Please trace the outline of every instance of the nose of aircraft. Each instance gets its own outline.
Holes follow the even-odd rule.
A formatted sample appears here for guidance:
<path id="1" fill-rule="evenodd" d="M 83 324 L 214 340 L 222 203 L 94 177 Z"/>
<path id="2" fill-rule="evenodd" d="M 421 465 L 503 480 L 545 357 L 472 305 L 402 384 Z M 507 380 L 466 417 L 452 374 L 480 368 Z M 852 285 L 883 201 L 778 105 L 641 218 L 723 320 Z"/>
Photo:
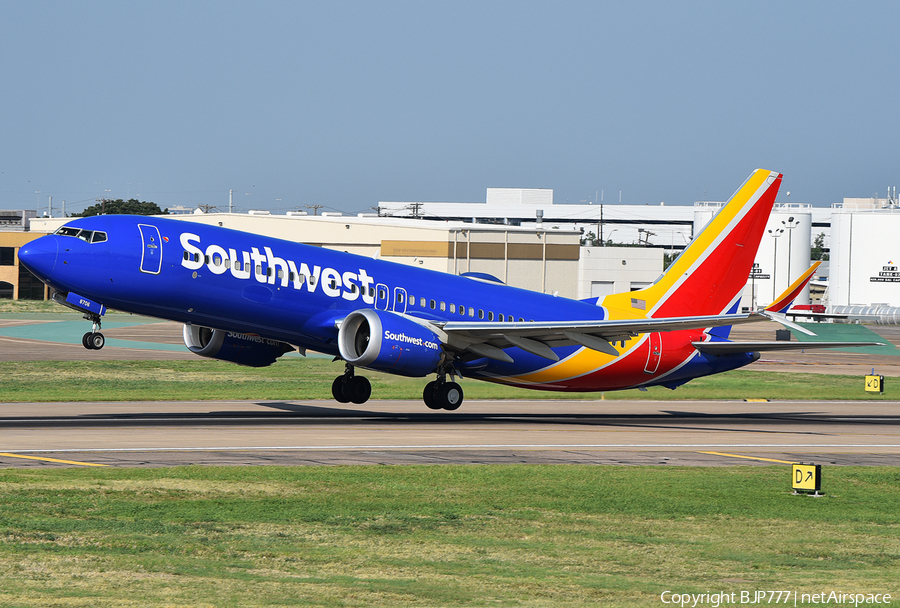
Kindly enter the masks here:
<path id="1" fill-rule="evenodd" d="M 41 279 L 48 278 L 54 270 L 57 261 L 58 251 L 58 244 L 55 236 L 49 235 L 37 239 L 28 243 L 20 248 L 18 253 L 19 261 L 23 264 L 33 273 Z"/>

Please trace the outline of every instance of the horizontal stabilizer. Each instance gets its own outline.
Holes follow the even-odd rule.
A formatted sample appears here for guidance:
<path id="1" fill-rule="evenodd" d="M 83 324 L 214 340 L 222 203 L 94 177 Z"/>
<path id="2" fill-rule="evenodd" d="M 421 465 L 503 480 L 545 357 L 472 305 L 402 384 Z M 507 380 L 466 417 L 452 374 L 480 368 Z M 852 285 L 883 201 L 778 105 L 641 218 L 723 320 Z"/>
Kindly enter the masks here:
<path id="1" fill-rule="evenodd" d="M 772 351 L 802 350 L 818 348 L 840 348 L 857 347 L 884 346 L 884 343 L 874 342 L 803 342 L 775 341 L 773 342 L 693 342 L 692 344 L 697 350 L 706 354 L 717 355 L 738 354 L 742 353 Z"/>

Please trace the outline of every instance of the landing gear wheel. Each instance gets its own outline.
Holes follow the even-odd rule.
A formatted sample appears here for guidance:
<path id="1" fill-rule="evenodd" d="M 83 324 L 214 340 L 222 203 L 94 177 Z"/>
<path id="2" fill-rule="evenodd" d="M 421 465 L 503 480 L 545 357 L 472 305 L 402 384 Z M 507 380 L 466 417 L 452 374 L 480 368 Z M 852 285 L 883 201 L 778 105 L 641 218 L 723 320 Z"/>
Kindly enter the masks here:
<path id="1" fill-rule="evenodd" d="M 372 393 L 371 385 L 367 378 L 360 376 L 355 376 L 348 379 L 344 385 L 344 390 L 350 401 L 356 404 L 363 404 L 368 400 Z"/>
<path id="2" fill-rule="evenodd" d="M 444 410 L 453 411 L 459 408 L 463 401 L 463 391 L 460 385 L 454 382 L 449 382 L 440 386 L 435 393 L 434 399 Z"/>
<path id="3" fill-rule="evenodd" d="M 340 403 L 350 403 L 350 398 L 344 394 L 344 388 L 345 380 L 344 376 L 337 376 L 333 382 L 332 387 L 332 394 L 334 399 Z"/>
<path id="4" fill-rule="evenodd" d="M 105 338 L 102 333 L 96 332 L 88 332 L 83 335 L 82 343 L 85 348 L 91 350 L 97 350 L 102 349 L 105 344 Z"/>
<path id="5" fill-rule="evenodd" d="M 441 405 L 436 402 L 435 395 L 438 385 L 436 381 L 432 381 L 425 385 L 423 392 L 423 399 L 426 405 L 429 409 L 436 410 L 442 409 Z"/>
<path id="6" fill-rule="evenodd" d="M 97 332 L 90 334 L 88 341 L 92 349 L 98 350 L 102 349 L 105 344 L 105 338 L 102 333 Z"/>

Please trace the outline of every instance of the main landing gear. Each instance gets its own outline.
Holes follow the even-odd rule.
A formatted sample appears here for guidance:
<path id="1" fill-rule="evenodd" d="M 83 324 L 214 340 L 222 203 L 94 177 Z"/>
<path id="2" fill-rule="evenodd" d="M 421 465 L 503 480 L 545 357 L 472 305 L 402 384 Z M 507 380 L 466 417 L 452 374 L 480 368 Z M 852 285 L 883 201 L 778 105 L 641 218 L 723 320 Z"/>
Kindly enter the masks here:
<path id="1" fill-rule="evenodd" d="M 352 402 L 356 404 L 363 404 L 371 397 L 371 385 L 367 378 L 354 375 L 354 367 L 348 363 L 345 363 L 345 373 L 341 376 L 336 377 L 332 385 L 332 394 L 335 400 L 341 403 L 347 403 Z"/>
<path id="2" fill-rule="evenodd" d="M 82 343 L 85 348 L 91 350 L 97 350 L 102 349 L 105 344 L 105 338 L 101 332 L 100 334 L 101 324 L 101 318 L 97 315 L 90 314 L 85 314 L 84 318 L 92 321 L 92 331 L 88 332 L 83 335 Z"/>
<path id="3" fill-rule="evenodd" d="M 457 382 L 446 382 L 447 373 L 443 370 L 438 372 L 436 381 L 429 382 L 425 387 L 423 393 L 423 399 L 427 407 L 433 410 L 438 410 L 442 409 L 450 411 L 458 409 L 462 403 L 464 398 L 462 387 Z"/>
<path id="4" fill-rule="evenodd" d="M 447 372 L 442 370 L 437 373 L 437 379 L 428 383 L 425 387 L 423 393 L 423 399 L 428 408 L 435 410 L 444 410 L 453 411 L 459 408 L 464 398 L 463 389 L 459 384 L 453 381 L 447 381 Z M 370 398 L 372 389 L 369 380 L 362 376 L 356 376 L 352 364 L 345 363 L 345 370 L 344 374 L 335 378 L 332 384 L 332 394 L 334 399 L 340 403 L 348 403 L 363 404 Z"/>

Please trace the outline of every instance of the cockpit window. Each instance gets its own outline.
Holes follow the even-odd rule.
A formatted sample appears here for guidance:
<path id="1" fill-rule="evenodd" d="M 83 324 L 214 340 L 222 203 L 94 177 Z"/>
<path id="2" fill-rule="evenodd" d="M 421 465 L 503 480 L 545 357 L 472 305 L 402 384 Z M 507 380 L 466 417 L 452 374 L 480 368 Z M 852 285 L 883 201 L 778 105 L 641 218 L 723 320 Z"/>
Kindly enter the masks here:
<path id="1" fill-rule="evenodd" d="M 73 227 L 63 226 L 58 229 L 55 233 L 56 235 L 76 237 L 89 243 L 97 243 L 107 241 L 107 234 L 104 232 L 78 229 Z"/>

